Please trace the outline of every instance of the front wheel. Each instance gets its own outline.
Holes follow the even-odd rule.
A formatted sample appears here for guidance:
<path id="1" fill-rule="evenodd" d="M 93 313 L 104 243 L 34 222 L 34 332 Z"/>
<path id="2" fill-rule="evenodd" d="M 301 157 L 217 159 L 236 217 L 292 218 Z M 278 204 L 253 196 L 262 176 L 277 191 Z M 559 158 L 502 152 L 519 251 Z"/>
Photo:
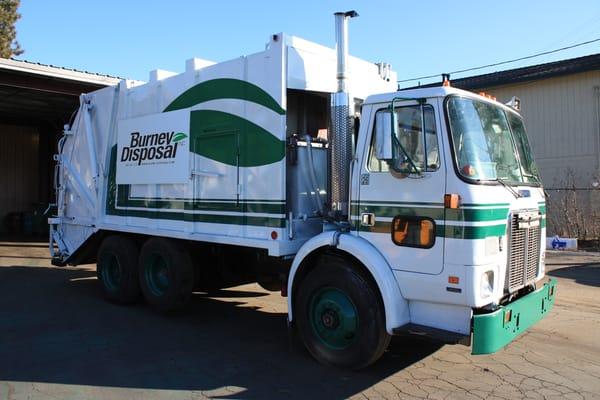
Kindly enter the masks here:
<path id="1" fill-rule="evenodd" d="M 385 316 L 382 302 L 375 284 L 350 262 L 338 256 L 325 256 L 300 284 L 296 312 L 298 328 L 304 344 L 313 357 L 323 363 L 345 368 L 358 369 L 368 366 L 380 358 L 387 347 L 391 338 L 385 328 Z"/>

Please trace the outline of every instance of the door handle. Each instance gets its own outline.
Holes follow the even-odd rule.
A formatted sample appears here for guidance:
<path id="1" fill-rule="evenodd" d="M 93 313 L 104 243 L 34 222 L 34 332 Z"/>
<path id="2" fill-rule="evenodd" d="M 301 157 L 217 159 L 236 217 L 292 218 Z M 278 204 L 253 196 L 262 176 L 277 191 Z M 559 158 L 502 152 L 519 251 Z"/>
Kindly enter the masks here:
<path id="1" fill-rule="evenodd" d="M 375 214 L 373 213 L 361 213 L 361 225 L 364 226 L 374 226 L 375 224 Z"/>

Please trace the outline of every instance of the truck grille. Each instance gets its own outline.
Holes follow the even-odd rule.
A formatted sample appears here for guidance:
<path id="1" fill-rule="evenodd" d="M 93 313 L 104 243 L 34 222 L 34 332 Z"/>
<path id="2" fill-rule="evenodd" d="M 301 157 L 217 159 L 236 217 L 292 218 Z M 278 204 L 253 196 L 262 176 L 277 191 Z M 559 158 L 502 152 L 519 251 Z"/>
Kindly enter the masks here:
<path id="1" fill-rule="evenodd" d="M 533 211 L 522 211 L 513 213 L 510 221 L 508 259 L 507 272 L 505 288 L 509 292 L 513 292 L 533 282 L 538 274 L 541 240 L 541 229 L 540 224 L 541 216 L 537 210 Z"/>

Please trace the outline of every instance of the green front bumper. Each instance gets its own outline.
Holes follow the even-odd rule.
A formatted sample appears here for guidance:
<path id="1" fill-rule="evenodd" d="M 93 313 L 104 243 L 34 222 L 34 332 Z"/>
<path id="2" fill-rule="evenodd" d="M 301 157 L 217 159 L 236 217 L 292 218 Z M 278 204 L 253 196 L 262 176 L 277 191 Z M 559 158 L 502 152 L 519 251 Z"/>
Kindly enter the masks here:
<path id="1" fill-rule="evenodd" d="M 473 319 L 473 338 L 472 355 L 493 353 L 505 346 L 530 327 L 546 316 L 553 306 L 556 292 L 556 280 L 551 278 L 544 286 L 513 302 L 491 313 L 475 315 Z"/>

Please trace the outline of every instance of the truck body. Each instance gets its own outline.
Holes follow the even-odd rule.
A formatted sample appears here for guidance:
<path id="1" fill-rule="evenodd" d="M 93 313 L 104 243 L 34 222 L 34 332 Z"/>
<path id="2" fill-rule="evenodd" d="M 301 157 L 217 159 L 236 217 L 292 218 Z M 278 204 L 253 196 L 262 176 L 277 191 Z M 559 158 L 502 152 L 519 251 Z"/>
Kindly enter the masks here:
<path id="1" fill-rule="evenodd" d="M 81 106 L 59 143 L 56 175 L 57 215 L 50 219 L 50 250 L 56 265 L 97 262 L 99 280 L 108 299 L 126 304 L 142 297 L 162 311 L 182 306 L 194 290 L 211 290 L 253 281 L 288 296 L 289 322 L 314 357 L 328 364 L 357 368 L 373 363 L 384 351 L 391 335 L 408 332 L 432 335 L 453 343 L 473 344 L 474 355 L 497 351 L 549 312 L 554 300 L 555 282 L 544 284 L 545 197 L 518 112 L 489 98 L 446 86 L 396 91 L 396 75 L 387 64 L 373 64 L 344 54 L 346 21 L 352 14 L 338 15 L 338 51 L 283 34 L 273 35 L 264 51 L 217 64 L 198 59 L 188 60 L 184 74 L 154 71 L 148 83 L 128 81 L 81 96 Z"/>

